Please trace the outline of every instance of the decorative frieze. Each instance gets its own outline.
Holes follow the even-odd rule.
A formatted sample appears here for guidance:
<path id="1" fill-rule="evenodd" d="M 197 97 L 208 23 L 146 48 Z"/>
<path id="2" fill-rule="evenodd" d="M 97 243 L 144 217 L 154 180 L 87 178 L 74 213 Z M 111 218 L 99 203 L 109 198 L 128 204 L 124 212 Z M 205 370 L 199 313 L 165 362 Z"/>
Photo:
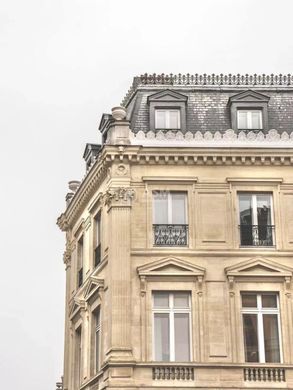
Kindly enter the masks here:
<path id="1" fill-rule="evenodd" d="M 285 147 L 293 147 L 293 132 L 289 133 L 285 132 L 280 133 L 276 130 L 272 129 L 265 133 L 261 131 L 243 131 L 237 132 L 232 129 L 229 129 L 224 132 L 217 131 L 213 132 L 207 131 L 203 133 L 199 131 L 193 133 L 189 131 L 185 133 L 181 131 L 169 130 L 165 132 L 161 131 L 154 132 L 154 131 L 131 133 L 130 136 L 132 145 L 155 146 L 168 146 L 172 147 L 184 146 L 188 147 L 197 146 L 208 147 L 206 146 L 217 147 L 227 147 L 231 146 L 240 147 Z"/>

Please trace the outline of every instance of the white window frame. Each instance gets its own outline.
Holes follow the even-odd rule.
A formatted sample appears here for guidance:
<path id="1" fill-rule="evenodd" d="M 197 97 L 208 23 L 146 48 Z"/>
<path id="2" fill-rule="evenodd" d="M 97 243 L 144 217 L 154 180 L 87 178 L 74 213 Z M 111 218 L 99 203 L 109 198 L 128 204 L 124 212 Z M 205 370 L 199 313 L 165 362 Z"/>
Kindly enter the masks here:
<path id="1" fill-rule="evenodd" d="M 153 349 L 152 347 L 153 360 L 156 361 L 155 331 L 155 314 L 161 314 L 159 313 L 169 314 L 169 327 L 170 325 L 169 334 L 170 358 L 169 362 L 175 362 L 175 327 L 174 314 L 181 313 L 188 314 L 189 318 L 189 361 L 192 361 L 192 335 L 191 304 L 191 291 L 175 291 L 171 292 L 167 291 L 159 291 L 157 290 L 152 292 L 152 331 Z M 188 294 L 189 306 L 188 308 L 174 308 L 174 294 L 181 292 Z M 155 294 L 159 294 L 160 293 L 168 293 L 169 299 L 169 308 L 155 308 L 154 301 Z M 162 362 L 167 362 L 166 360 Z"/>
<path id="2" fill-rule="evenodd" d="M 178 194 L 176 193 L 184 194 L 185 198 L 185 204 L 184 213 L 185 225 L 188 225 L 187 201 L 188 200 L 187 193 L 188 192 L 180 191 L 171 191 L 165 192 L 167 191 L 162 191 L 162 197 L 167 197 L 168 221 L 164 224 L 169 225 L 175 224 L 173 222 L 173 215 L 172 194 Z M 154 224 L 156 224 L 155 207 L 153 207 L 153 218 Z M 153 204 L 155 201 L 155 196 L 159 191 L 153 191 Z"/>
<path id="3" fill-rule="evenodd" d="M 245 110 L 247 109 L 241 110 L 243 109 L 237 109 L 237 129 L 242 130 L 248 129 L 257 130 L 262 130 L 263 128 L 263 113 L 261 109 L 251 109 Z M 260 118 L 260 128 L 258 129 L 254 129 L 256 128 L 252 127 L 252 112 L 259 112 Z M 246 113 L 247 123 L 247 128 L 240 128 L 239 125 L 239 118 L 240 112 L 244 112 Z"/>
<path id="4" fill-rule="evenodd" d="M 252 200 L 251 202 L 252 206 L 252 225 L 254 226 L 258 226 L 257 209 L 257 196 L 260 196 L 265 195 L 270 197 L 270 208 L 271 216 L 270 214 L 271 220 L 271 226 L 275 226 L 274 219 L 273 198 L 273 194 L 268 192 L 269 193 L 263 192 L 238 192 L 238 200 L 239 210 L 238 215 L 239 221 L 239 225 L 241 225 L 240 210 L 240 195 L 250 195 Z M 273 246 L 275 246 L 275 235 L 273 231 L 272 236 Z"/>
<path id="5" fill-rule="evenodd" d="M 159 109 L 155 109 L 155 129 L 169 129 L 180 130 L 181 126 L 180 127 L 181 120 L 181 116 L 180 109 L 175 109 L 177 108 L 171 109 L 165 109 L 157 108 Z M 177 126 L 177 128 L 174 128 L 170 126 L 170 112 L 172 112 L 175 111 L 178 113 Z M 165 114 L 165 119 L 166 127 L 158 127 L 157 124 L 157 120 L 158 122 L 157 116 L 159 112 L 164 112 Z"/>
<path id="6" fill-rule="evenodd" d="M 100 358 L 101 356 L 100 352 L 101 348 L 101 310 L 99 305 L 98 307 L 94 313 L 95 317 L 95 369 L 96 373 L 99 372 L 101 364 Z M 97 351 L 97 348 L 97 337 L 99 340 L 99 347 Z M 97 320 L 98 318 L 98 322 Z"/>
<path id="7" fill-rule="evenodd" d="M 277 315 L 278 330 L 279 338 L 279 343 L 280 363 L 284 362 L 283 361 L 282 341 L 281 330 L 280 313 L 279 294 L 274 292 L 251 292 L 241 291 L 241 307 L 242 325 L 242 329 L 244 333 L 243 314 L 257 314 L 257 328 L 258 341 L 259 363 L 266 363 L 265 358 L 264 332 L 263 327 L 263 314 L 272 314 Z M 275 295 L 277 303 L 277 308 L 262 308 L 262 295 Z M 242 307 L 242 295 L 256 295 L 257 299 L 257 308 Z M 243 337 L 244 353 L 244 360 L 245 358 L 245 350 L 244 339 Z M 252 363 L 251 361 L 246 363 Z"/>

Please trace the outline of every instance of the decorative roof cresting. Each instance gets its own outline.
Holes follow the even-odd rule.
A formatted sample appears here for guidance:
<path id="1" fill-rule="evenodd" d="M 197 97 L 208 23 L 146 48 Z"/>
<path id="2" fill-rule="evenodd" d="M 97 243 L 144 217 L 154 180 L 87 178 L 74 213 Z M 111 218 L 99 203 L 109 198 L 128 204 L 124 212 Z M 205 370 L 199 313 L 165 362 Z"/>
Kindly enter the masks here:
<path id="1" fill-rule="evenodd" d="M 288 86 L 293 86 L 293 74 L 243 74 L 245 75 L 237 74 L 188 74 L 171 74 L 155 74 L 157 73 L 150 74 L 146 73 L 139 76 L 134 77 L 132 85 L 121 103 L 122 106 L 126 106 L 139 86 L 169 85 L 170 86 L 215 86 L 213 87 L 222 86 L 269 86 L 273 87 Z"/>

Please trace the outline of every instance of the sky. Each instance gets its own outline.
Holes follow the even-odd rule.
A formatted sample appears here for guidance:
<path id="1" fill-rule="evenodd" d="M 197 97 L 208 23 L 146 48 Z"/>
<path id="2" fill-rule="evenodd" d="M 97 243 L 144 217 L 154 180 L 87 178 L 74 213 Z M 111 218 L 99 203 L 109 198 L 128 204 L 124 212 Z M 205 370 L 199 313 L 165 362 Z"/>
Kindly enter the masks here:
<path id="1" fill-rule="evenodd" d="M 68 181 L 81 179 L 85 172 L 85 164 L 82 158 L 85 144 L 99 142 L 98 125 L 103 112 L 109 113 L 112 107 L 119 105 L 131 84 L 133 76 L 148 73 L 293 73 L 292 0 L 147 0 L 107 0 L 1 0 L 0 5 L 0 172 L 1 181 L 0 202 L 0 254 L 0 294 L 1 298 L 0 317 L 0 365 L 1 385 L 2 389 L 54 390 L 63 368 L 63 339 L 65 274 L 62 259 L 65 242 L 64 234 L 56 227 L 56 219 L 64 209 Z"/>

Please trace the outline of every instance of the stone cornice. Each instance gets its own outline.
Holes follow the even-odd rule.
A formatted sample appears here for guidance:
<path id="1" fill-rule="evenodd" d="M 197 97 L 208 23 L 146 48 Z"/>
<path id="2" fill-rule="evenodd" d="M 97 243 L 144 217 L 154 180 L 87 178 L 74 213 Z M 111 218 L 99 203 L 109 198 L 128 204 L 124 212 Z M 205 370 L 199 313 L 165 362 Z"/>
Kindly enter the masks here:
<path id="1" fill-rule="evenodd" d="M 289 147 L 269 148 L 261 148 L 213 147 L 209 148 L 203 147 L 158 147 L 152 146 L 144 147 L 131 145 L 127 146 L 114 146 L 106 145 L 103 149 L 101 154 L 98 159 L 87 174 L 78 189 L 65 212 L 61 214 L 57 221 L 57 223 L 61 230 L 66 231 L 70 229 L 97 189 L 106 176 L 108 167 L 113 163 L 122 162 L 133 164 L 162 165 L 195 165 L 222 166 L 220 165 L 237 166 L 281 166 L 293 166 L 293 149 Z"/>

